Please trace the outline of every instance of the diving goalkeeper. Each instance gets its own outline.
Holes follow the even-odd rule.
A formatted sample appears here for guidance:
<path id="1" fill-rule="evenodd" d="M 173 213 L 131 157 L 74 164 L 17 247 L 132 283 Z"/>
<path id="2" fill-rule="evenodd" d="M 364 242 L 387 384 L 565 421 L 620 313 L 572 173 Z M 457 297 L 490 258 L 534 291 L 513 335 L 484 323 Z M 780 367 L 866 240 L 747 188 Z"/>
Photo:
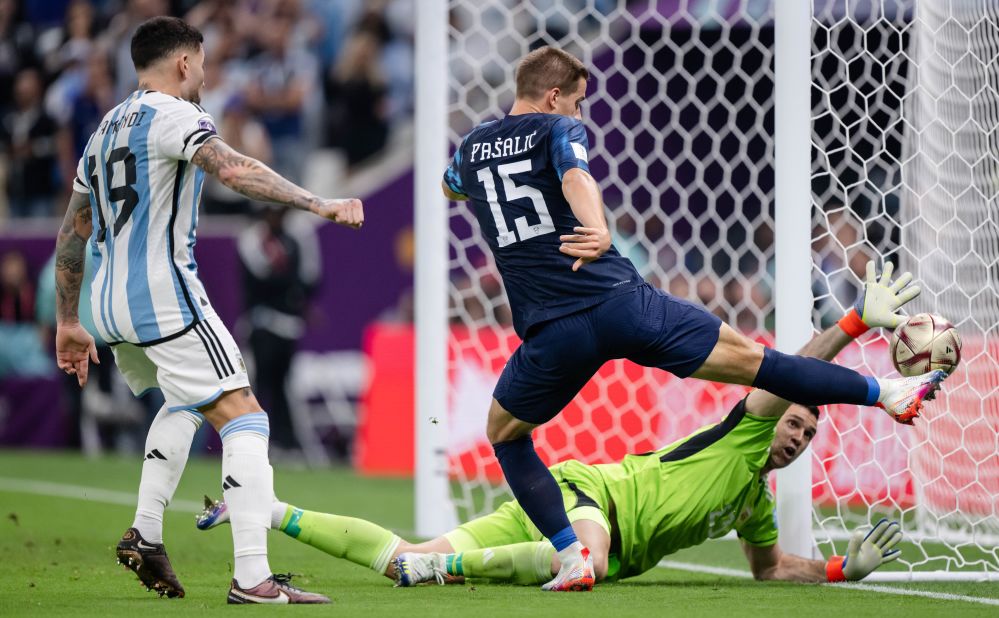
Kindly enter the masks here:
<path id="1" fill-rule="evenodd" d="M 592 555 L 597 580 L 614 580 L 638 575 L 654 567 L 665 556 L 736 530 L 755 579 L 812 582 L 859 580 L 900 555 L 896 547 L 902 536 L 899 523 L 882 520 L 870 532 L 854 531 L 845 557 L 835 556 L 824 562 L 783 553 L 778 545 L 774 500 L 768 485 L 768 472 L 788 466 L 805 450 L 816 432 L 819 410 L 795 405 L 756 389 L 734 407 L 721 423 L 703 428 L 681 440 L 653 452 L 627 456 L 619 463 L 594 465 L 568 460 L 550 468 L 562 491 L 566 512 L 578 537 Z M 346 559 L 394 579 L 401 586 L 463 578 L 488 579 L 524 584 L 538 584 L 548 581 L 560 568 L 554 548 L 539 532 L 516 501 L 508 501 L 492 512 L 426 543 L 410 544 L 379 525 L 360 519 L 308 511 L 275 501 L 271 526 L 334 557 Z M 798 354 L 831 360 L 858 335 L 872 327 L 895 327 L 902 319 L 895 311 L 920 293 L 907 272 L 892 283 L 890 262 L 877 280 L 873 263 L 869 263 L 864 294 L 840 323 L 815 336 Z M 206 509 L 198 519 L 198 528 L 207 529 L 229 520 L 225 503 L 206 500 Z"/>

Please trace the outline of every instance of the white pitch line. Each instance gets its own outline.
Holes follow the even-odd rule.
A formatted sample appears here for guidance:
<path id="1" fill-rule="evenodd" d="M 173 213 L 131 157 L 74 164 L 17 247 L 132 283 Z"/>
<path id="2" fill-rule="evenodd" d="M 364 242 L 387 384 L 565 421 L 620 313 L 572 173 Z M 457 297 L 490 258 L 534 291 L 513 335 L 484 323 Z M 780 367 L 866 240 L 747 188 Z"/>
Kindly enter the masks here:
<path id="1" fill-rule="evenodd" d="M 661 560 L 657 566 L 663 568 L 667 568 L 730 577 L 748 579 L 752 579 L 752 575 L 750 572 L 743 570 L 712 566 L 666 560 Z"/>
<path id="2" fill-rule="evenodd" d="M 87 501 L 135 507 L 138 495 L 130 493 L 78 485 L 56 483 L 47 481 L 18 479 L 6 477 L 0 477 L 0 491 L 85 500 Z M 174 500 L 167 506 L 167 510 L 196 514 L 201 512 L 204 507 L 203 503 L 187 500 Z M 413 538 L 418 536 L 415 532 L 392 527 L 392 530 L 405 538 Z"/>
<path id="3" fill-rule="evenodd" d="M 20 479 L 5 477 L 0 477 L 0 491 L 4 491 L 54 497 L 66 498 L 134 507 L 137 501 L 137 494 L 124 492 L 99 488 L 37 480 Z M 203 504 L 188 500 L 174 500 L 167 506 L 168 510 L 185 512 L 195 514 L 203 510 Z"/>
<path id="4" fill-rule="evenodd" d="M 31 480 L 0 477 L 0 491 L 66 498 L 128 506 L 135 506 L 137 497 L 135 494 L 99 488 L 37 480 Z M 914 596 L 939 600 L 960 601 L 995 606 L 999 606 L 999 599 L 976 597 L 911 589 L 907 589 L 858 583 L 842 583 L 838 584 L 822 584 L 836 589 L 851 590 L 859 590 L 904 596 Z M 743 570 L 664 560 L 658 564 L 659 567 L 745 579 L 752 578 L 751 573 Z M 204 506 L 196 501 L 182 500 L 175 500 L 166 509 L 196 514 Z"/>
<path id="5" fill-rule="evenodd" d="M 976 597 L 947 593 L 943 593 L 920 590 L 900 588 L 868 584 L 860 583 L 842 583 L 840 584 L 825 584 L 833 588 L 850 589 L 855 589 L 890 594 L 908 596 L 916 596 L 940 600 L 961 601 L 995 606 L 999 606 L 999 599 L 994 598 Z"/>
<path id="6" fill-rule="evenodd" d="M 848 590 L 858 590 L 904 596 L 911 596 L 950 601 L 960 601 L 995 606 L 999 606 L 999 599 L 992 598 L 978 597 L 920 590 L 859 583 L 839 583 L 835 584 L 820 584 L 833 589 Z M 746 579 L 753 578 L 750 572 L 742 570 L 666 560 L 658 562 L 658 567 L 730 577 Z"/>

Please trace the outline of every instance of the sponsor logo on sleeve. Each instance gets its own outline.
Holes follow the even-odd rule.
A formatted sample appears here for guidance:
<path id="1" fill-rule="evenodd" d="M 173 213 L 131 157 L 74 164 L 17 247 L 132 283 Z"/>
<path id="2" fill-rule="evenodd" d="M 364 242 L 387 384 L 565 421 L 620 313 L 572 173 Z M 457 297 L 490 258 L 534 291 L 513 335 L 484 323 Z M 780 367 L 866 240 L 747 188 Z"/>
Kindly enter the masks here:
<path id="1" fill-rule="evenodd" d="M 574 142 L 569 142 L 572 148 L 577 159 L 579 159 L 585 162 L 588 162 L 588 156 L 586 148 L 582 144 Z"/>

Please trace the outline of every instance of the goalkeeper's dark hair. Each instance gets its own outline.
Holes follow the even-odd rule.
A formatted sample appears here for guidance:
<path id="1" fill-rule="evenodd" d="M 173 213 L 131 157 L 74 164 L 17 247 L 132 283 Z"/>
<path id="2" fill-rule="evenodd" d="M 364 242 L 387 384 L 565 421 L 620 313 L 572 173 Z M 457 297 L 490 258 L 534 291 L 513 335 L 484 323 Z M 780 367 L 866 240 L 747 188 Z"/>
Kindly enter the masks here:
<path id="1" fill-rule="evenodd" d="M 820 418 L 820 411 L 818 407 L 816 406 L 802 406 L 805 407 L 818 421 Z"/>
<path id="2" fill-rule="evenodd" d="M 175 17 L 161 16 L 149 19 L 140 25 L 131 39 L 131 56 L 136 69 L 140 71 L 149 67 L 158 61 L 168 56 L 179 49 L 186 49 L 196 52 L 200 47 L 204 40 L 201 32 L 181 19 Z"/>
<path id="3" fill-rule="evenodd" d="M 556 48 L 545 46 L 532 51 L 522 59 L 516 71 L 516 98 L 537 100 L 552 88 L 559 88 L 563 93 L 574 92 L 580 78 L 589 79 L 589 72 L 582 62 L 569 53 Z"/>

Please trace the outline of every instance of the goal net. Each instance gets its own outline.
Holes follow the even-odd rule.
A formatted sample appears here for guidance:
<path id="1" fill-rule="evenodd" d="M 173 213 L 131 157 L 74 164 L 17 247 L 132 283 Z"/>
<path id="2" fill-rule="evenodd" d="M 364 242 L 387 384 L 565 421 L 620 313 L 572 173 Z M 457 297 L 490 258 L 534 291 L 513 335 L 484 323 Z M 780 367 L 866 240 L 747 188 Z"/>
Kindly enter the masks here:
<path id="1" fill-rule="evenodd" d="M 849 530 L 885 516 L 901 518 L 910 541 L 898 565 L 905 572 L 999 571 L 994 545 L 999 523 L 999 374 L 995 338 L 999 307 L 996 285 L 999 232 L 995 128 L 999 114 L 996 86 L 999 17 L 982 2 L 949 3 L 898 1 L 853 2 L 814 0 L 811 92 L 812 128 L 812 251 L 812 289 L 799 291 L 812 299 L 814 328 L 831 325 L 854 300 L 867 259 L 890 260 L 918 276 L 924 292 L 915 310 L 941 313 L 957 325 L 965 342 L 964 363 L 915 429 L 899 426 L 877 411 L 845 405 L 826 408 L 812 450 L 813 533 L 825 553 L 842 552 Z M 654 285 L 703 305 L 741 332 L 772 345 L 774 338 L 774 176 L 774 9 L 771 2 L 743 0 L 623 0 L 503 1 L 449 0 L 448 121 L 452 149 L 475 124 L 503 116 L 512 102 L 515 61 L 538 45 L 556 45 L 579 56 L 592 71 L 583 117 L 590 133 L 589 167 L 602 188 L 616 245 Z M 518 344 L 500 279 L 470 211 L 461 202 L 449 205 L 449 309 L 447 455 L 454 503 L 462 520 L 488 512 L 510 497 L 483 431 L 492 388 L 506 360 Z M 747 389 L 679 379 L 664 373 L 617 360 L 606 365 L 557 419 L 535 432 L 535 444 L 548 464 L 570 458 L 598 464 L 656 448 L 723 417 Z M 871 333 L 845 351 L 837 362 L 877 375 L 892 373 L 885 334 Z M 951 13 L 949 4 L 969 6 Z"/>
<path id="2" fill-rule="evenodd" d="M 999 381 L 997 331 L 999 324 L 999 235 L 997 133 L 999 126 L 999 34 L 999 10 L 988 0 L 849 3 L 816 0 L 813 24 L 813 156 L 815 324 L 826 324 L 847 306 L 866 260 L 877 255 L 915 274 L 924 292 L 908 311 L 938 313 L 955 323 L 964 340 L 963 363 L 913 428 L 902 427 L 871 411 L 841 406 L 831 411 L 822 427 L 822 443 L 816 447 L 813 470 L 816 534 L 819 541 L 834 539 L 857 524 L 884 516 L 900 517 L 908 538 L 915 546 L 902 555 L 909 568 L 921 571 L 999 571 L 999 438 Z M 879 375 L 891 370 L 884 332 L 864 338 L 842 362 Z"/>

